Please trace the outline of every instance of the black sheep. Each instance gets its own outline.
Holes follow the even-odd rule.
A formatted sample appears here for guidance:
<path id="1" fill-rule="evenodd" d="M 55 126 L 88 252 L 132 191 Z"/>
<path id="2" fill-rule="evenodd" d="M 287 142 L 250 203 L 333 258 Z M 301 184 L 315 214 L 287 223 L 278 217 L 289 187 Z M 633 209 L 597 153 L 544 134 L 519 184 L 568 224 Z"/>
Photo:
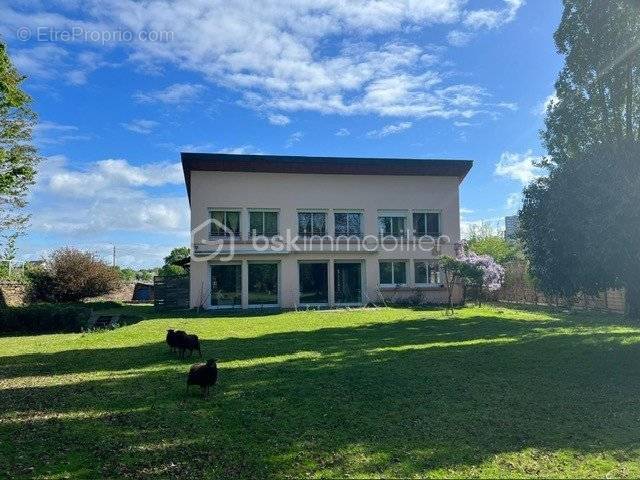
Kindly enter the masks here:
<path id="1" fill-rule="evenodd" d="M 167 329 L 166 342 L 170 348 L 170 352 L 175 352 L 179 348 L 180 344 L 180 338 L 186 334 L 186 332 L 180 330 L 176 331 L 172 329 Z"/>
<path id="2" fill-rule="evenodd" d="M 182 334 L 177 337 L 177 346 L 180 351 L 180 356 L 183 357 L 185 356 L 185 351 L 189 350 L 191 356 L 194 350 L 198 351 L 200 358 L 202 355 L 198 336 L 193 334 L 191 335 L 182 332 Z"/>
<path id="3" fill-rule="evenodd" d="M 194 385 L 200 386 L 203 396 L 207 396 L 209 392 L 209 388 L 216 384 L 218 374 L 216 361 L 215 359 L 211 359 L 204 363 L 199 363 L 192 365 L 188 374 L 187 383 L 187 393 L 189 390 L 189 386 Z"/>

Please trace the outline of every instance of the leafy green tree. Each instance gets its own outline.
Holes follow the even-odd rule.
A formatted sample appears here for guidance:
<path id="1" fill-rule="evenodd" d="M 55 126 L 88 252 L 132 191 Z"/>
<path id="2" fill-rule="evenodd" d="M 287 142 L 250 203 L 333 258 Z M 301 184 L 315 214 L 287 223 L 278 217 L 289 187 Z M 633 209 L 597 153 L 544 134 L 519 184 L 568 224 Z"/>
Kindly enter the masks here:
<path id="1" fill-rule="evenodd" d="M 190 256 L 190 251 L 189 247 L 177 247 L 172 250 L 168 256 L 164 258 L 165 263 L 164 266 L 159 269 L 158 274 L 160 276 L 168 276 L 185 275 L 187 272 L 185 268 L 174 263 L 187 258 Z"/>
<path id="2" fill-rule="evenodd" d="M 153 277 L 157 275 L 158 273 L 158 269 L 141 269 L 136 272 L 136 280 L 137 280 L 145 282 L 149 282 L 153 281 Z"/>
<path id="3" fill-rule="evenodd" d="M 26 196 L 29 188 L 34 182 L 37 166 L 40 160 L 36 149 L 32 144 L 32 133 L 36 120 L 36 115 L 31 109 L 31 98 L 21 89 L 21 84 L 25 77 L 19 74 L 12 64 L 7 51 L 6 45 L 0 41 L 0 232 L 19 232 L 24 229 L 29 217 L 20 211 L 27 205 Z"/>
<path id="4" fill-rule="evenodd" d="M 485 222 L 478 226 L 472 226 L 469 233 L 469 238 L 467 241 L 467 246 L 469 250 L 474 252 L 479 255 L 489 255 L 498 263 L 503 266 L 512 261 L 523 258 L 523 254 L 522 249 L 519 243 L 506 241 L 503 235 L 491 227 L 489 223 Z"/>
<path id="5" fill-rule="evenodd" d="M 126 282 L 131 282 L 135 280 L 136 280 L 136 276 L 137 272 L 133 269 L 129 268 L 124 268 L 116 267 L 118 271 L 119 275 L 121 279 L 122 280 Z"/>
<path id="6" fill-rule="evenodd" d="M 563 16 L 554 37 L 558 52 L 565 56 L 565 64 L 556 83 L 557 100 L 550 103 L 542 136 L 553 163 L 560 165 L 583 154 L 604 141 L 610 142 L 623 138 L 640 139 L 640 66 L 638 62 L 640 50 L 640 3 L 636 0 L 564 0 Z"/>
<path id="7" fill-rule="evenodd" d="M 627 314 L 635 319 L 640 317 L 640 143 L 630 140 L 594 147 L 592 152 L 583 154 L 562 168 L 554 170 L 548 177 L 537 182 L 529 188 L 520 216 L 521 228 L 534 277 L 540 287 L 546 294 L 570 297 L 579 292 L 594 294 L 605 289 L 622 287 L 626 288 Z"/>
<path id="8" fill-rule="evenodd" d="M 525 189 L 523 207 L 520 213 L 521 236 L 535 282 L 547 295 L 570 298 L 579 292 L 590 294 L 606 288 L 624 286 L 627 290 L 628 314 L 638 318 L 639 303 L 638 254 L 637 183 L 640 154 L 637 143 L 640 138 L 640 2 L 633 0 L 564 0 L 564 11 L 560 25 L 554 36 L 558 51 L 565 56 L 565 64 L 556 83 L 556 99 L 548 106 L 542 138 L 550 156 L 542 164 L 548 171 L 548 177 L 541 178 Z"/>

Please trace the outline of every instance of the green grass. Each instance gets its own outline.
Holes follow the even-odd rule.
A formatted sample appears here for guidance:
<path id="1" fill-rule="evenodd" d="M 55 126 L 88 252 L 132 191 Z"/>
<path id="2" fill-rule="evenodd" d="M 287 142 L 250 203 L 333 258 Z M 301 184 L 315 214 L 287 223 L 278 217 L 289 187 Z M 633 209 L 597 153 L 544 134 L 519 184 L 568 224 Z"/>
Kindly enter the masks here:
<path id="1" fill-rule="evenodd" d="M 312 477 L 640 477 L 640 328 L 620 318 L 593 314 L 563 314 L 492 308 L 466 308 L 447 318 L 441 311 L 391 309 L 272 314 L 263 316 L 170 318 L 156 316 L 146 307 L 129 308 L 148 319 L 117 330 L 93 333 L 0 338 L 0 477 L 80 478 L 115 477 L 149 478 Z M 170 354 L 163 340 L 167 327 L 182 328 L 201 336 L 205 356 L 219 359 L 220 381 L 207 400 L 195 390 L 185 395 L 185 375 L 191 362 Z"/>

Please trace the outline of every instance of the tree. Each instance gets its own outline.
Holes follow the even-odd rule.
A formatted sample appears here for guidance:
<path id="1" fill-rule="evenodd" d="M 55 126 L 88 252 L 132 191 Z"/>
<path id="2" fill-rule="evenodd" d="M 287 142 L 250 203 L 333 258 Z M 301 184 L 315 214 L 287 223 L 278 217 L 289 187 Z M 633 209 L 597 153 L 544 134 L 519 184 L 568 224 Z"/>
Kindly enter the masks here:
<path id="1" fill-rule="evenodd" d="M 453 290 L 456 284 L 461 284 L 465 286 L 471 285 L 477 288 L 477 295 L 476 299 L 479 306 L 481 303 L 481 295 L 484 288 L 490 291 L 498 290 L 501 286 L 504 278 L 504 270 L 494 259 L 487 255 L 478 255 L 473 252 L 459 254 L 455 257 L 444 256 L 441 260 L 440 264 L 444 273 L 445 285 L 448 291 L 448 304 L 447 313 L 453 312 Z"/>
<path id="2" fill-rule="evenodd" d="M 640 137 L 640 3 L 632 0 L 564 0 L 564 13 L 555 40 L 558 51 L 565 56 L 565 64 L 556 83 L 556 97 L 548 107 L 542 138 L 550 156 L 542 164 L 548 171 L 548 177 L 540 179 L 525 189 L 523 207 L 520 213 L 521 235 L 535 282 L 547 295 L 571 298 L 577 293 L 591 294 L 609 287 L 625 286 L 627 290 L 628 314 L 638 317 L 638 283 L 632 270 L 637 267 L 638 238 L 629 229 L 633 227 L 636 193 L 632 188 L 639 160 L 637 143 Z"/>
<path id="3" fill-rule="evenodd" d="M 121 279 L 122 280 L 127 282 L 131 282 L 135 280 L 136 280 L 137 273 L 134 269 L 128 268 L 124 268 L 116 267 L 116 268 Z"/>
<path id="4" fill-rule="evenodd" d="M 444 278 L 444 283 L 448 293 L 448 298 L 447 307 L 445 311 L 446 314 L 453 314 L 454 310 L 453 299 L 453 290 L 456 284 L 458 284 L 465 274 L 466 266 L 461 261 L 456 258 L 448 256 L 443 256 L 440 261 L 440 266 L 443 272 Z"/>
<path id="5" fill-rule="evenodd" d="M 5 236 L 19 233 L 24 229 L 28 220 L 28 216 L 20 212 L 27 204 L 26 197 L 28 189 L 34 182 L 37 166 L 40 159 L 35 148 L 32 144 L 32 133 L 36 120 L 36 115 L 31 109 L 31 99 L 21 88 L 21 84 L 25 77 L 19 74 L 12 64 L 7 52 L 6 45 L 0 41 L 0 232 L 4 232 Z"/>
<path id="6" fill-rule="evenodd" d="M 500 265 L 490 255 L 478 255 L 474 252 L 470 251 L 458 259 L 465 265 L 464 275 L 464 279 L 468 285 L 473 285 L 476 289 L 476 301 L 479 306 L 482 304 L 483 290 L 494 291 L 500 289 L 504 280 L 505 273 L 504 268 Z"/>
<path id="7" fill-rule="evenodd" d="M 640 143 L 630 140 L 594 147 L 592 151 L 578 156 L 575 161 L 554 172 L 530 187 L 520 216 L 523 236 L 533 275 L 543 292 L 550 295 L 561 295 L 569 299 L 577 293 L 594 294 L 605 289 L 622 287 L 626 288 L 627 314 L 634 318 L 640 318 L 640 198 Z"/>
<path id="8" fill-rule="evenodd" d="M 120 285 L 119 270 L 106 264 L 91 253 L 71 248 L 62 248 L 54 252 L 47 260 L 44 267 L 34 270 L 29 273 L 32 279 L 34 294 L 37 299 L 58 302 L 73 302 L 109 293 Z"/>
<path id="9" fill-rule="evenodd" d="M 472 226 L 469 233 L 469 238 L 467 241 L 467 248 L 479 255 L 488 255 L 495 259 L 495 261 L 504 266 L 508 263 L 523 257 L 522 249 L 518 242 L 509 242 L 487 222 L 483 222 L 480 226 Z"/>
<path id="10" fill-rule="evenodd" d="M 185 268 L 180 265 L 177 265 L 176 262 L 186 259 L 190 256 L 190 247 L 177 247 L 172 250 L 168 256 L 164 258 L 165 263 L 164 266 L 159 269 L 158 276 L 170 276 L 185 275 L 187 272 Z"/>
<path id="11" fill-rule="evenodd" d="M 565 64 L 556 83 L 556 100 L 550 103 L 542 136 L 553 163 L 559 165 L 576 158 L 600 144 L 624 138 L 640 140 L 640 21 L 640 3 L 635 0 L 564 0 L 563 16 L 554 37 L 558 52 L 565 56 Z"/>

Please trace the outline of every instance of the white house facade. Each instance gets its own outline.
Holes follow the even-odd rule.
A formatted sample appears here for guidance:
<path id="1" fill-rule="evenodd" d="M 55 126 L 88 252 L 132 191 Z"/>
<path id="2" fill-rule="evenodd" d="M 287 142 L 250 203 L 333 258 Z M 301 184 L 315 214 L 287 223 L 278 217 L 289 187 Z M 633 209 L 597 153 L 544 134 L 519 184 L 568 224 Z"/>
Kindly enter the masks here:
<path id="1" fill-rule="evenodd" d="M 300 157 L 182 153 L 182 161 L 191 209 L 192 255 L 190 266 L 190 306 L 215 309 L 340 307 L 407 301 L 418 303 L 444 303 L 449 298 L 437 260 L 443 255 L 453 255 L 460 238 L 459 185 L 473 165 L 471 161 L 447 160 Z"/>

